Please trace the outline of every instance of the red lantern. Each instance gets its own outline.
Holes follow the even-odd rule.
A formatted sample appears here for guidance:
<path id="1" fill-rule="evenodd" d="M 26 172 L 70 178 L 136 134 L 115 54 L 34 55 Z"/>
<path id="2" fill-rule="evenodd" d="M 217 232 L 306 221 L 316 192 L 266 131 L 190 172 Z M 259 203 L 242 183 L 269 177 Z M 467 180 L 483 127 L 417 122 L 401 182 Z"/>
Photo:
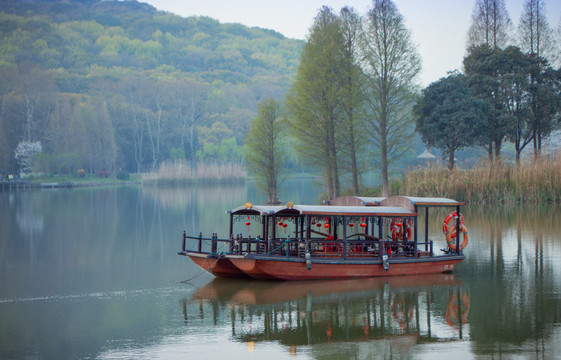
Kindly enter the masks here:
<path id="1" fill-rule="evenodd" d="M 329 228 L 330 226 L 327 222 L 324 226 L 325 228 Z"/>
<path id="2" fill-rule="evenodd" d="M 321 223 L 317 223 L 317 227 L 321 227 L 322 226 Z"/>
<path id="3" fill-rule="evenodd" d="M 364 228 L 368 225 L 365 223 L 361 223 L 360 226 Z"/>
<path id="4" fill-rule="evenodd" d="M 245 224 L 246 226 L 250 226 L 251 224 L 248 220 Z"/>
<path id="5" fill-rule="evenodd" d="M 281 225 L 285 228 L 288 226 L 286 225 L 288 224 L 284 223 Z"/>
<path id="6" fill-rule="evenodd" d="M 351 227 L 354 227 L 354 223 L 350 223 L 349 226 L 349 227 L 353 228 Z"/>
<path id="7" fill-rule="evenodd" d="M 283 222 L 281 220 L 278 224 L 278 226 L 283 226 Z"/>

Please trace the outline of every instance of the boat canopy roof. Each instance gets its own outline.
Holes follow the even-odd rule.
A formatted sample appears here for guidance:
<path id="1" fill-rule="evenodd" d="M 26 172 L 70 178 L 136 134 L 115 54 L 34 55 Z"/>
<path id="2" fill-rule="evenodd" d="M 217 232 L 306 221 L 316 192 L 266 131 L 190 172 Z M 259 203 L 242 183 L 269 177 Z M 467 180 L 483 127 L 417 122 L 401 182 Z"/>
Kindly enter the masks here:
<path id="1" fill-rule="evenodd" d="M 336 198 L 330 201 L 328 205 L 294 205 L 290 203 L 284 206 L 260 205 L 253 205 L 249 203 L 231 210 L 226 213 L 237 215 L 258 215 L 262 216 L 267 215 L 287 216 L 296 215 L 312 215 L 325 216 L 329 215 L 364 216 L 406 217 L 417 216 L 417 209 L 419 206 L 428 207 L 451 207 L 465 204 L 452 199 L 445 198 L 431 197 L 396 196 L 388 197 L 369 197 L 346 196 Z"/>
<path id="2" fill-rule="evenodd" d="M 382 201 L 387 198 L 383 197 L 372 197 L 350 196 L 343 196 L 332 199 L 328 203 L 329 205 L 342 206 L 379 206 Z"/>
<path id="3" fill-rule="evenodd" d="M 414 212 L 401 207 L 379 206 L 343 206 L 321 205 L 294 205 L 293 207 L 279 206 L 265 206 L 257 205 L 250 208 L 243 206 L 226 212 L 235 215 L 275 215 L 279 216 L 304 215 L 331 216 L 331 215 L 346 216 L 376 216 L 399 217 L 413 217 L 418 215 Z"/>
<path id="4" fill-rule="evenodd" d="M 238 215 L 265 215 L 274 214 L 280 211 L 288 208 L 285 206 L 281 206 L 259 205 L 250 205 L 252 206 L 244 205 L 246 206 L 241 206 L 234 209 L 226 211 L 228 213 Z"/>

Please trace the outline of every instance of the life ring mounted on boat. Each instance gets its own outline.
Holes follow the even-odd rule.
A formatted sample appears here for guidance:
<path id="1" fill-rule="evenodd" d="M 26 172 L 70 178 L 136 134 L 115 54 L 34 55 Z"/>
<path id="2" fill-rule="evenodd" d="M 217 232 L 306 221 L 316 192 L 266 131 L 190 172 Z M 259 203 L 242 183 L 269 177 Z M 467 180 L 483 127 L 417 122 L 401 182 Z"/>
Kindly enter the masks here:
<path id="1" fill-rule="evenodd" d="M 393 241 L 402 240 L 404 240 L 404 235 L 403 224 L 399 218 L 397 220 L 393 218 L 390 225 L 391 236 Z M 405 226 L 407 234 L 407 241 L 411 241 L 413 237 L 413 232 L 411 223 L 411 219 L 405 221 Z"/>
<path id="2" fill-rule="evenodd" d="M 443 223 L 443 233 L 446 235 L 448 232 L 449 228 L 449 224 L 452 219 L 457 219 L 458 215 L 457 211 L 455 211 L 448 214 Z M 461 224 L 464 225 L 464 219 L 462 214 L 460 213 L 459 215 Z M 455 232 L 452 237 L 455 238 L 456 236 Z"/>
<path id="3" fill-rule="evenodd" d="M 456 229 L 455 225 L 451 225 L 448 229 L 448 231 L 446 234 L 446 241 L 449 249 L 453 251 L 457 251 L 455 236 L 456 238 Z M 459 251 L 463 251 L 466 247 L 468 243 L 468 231 L 465 225 L 464 224 L 460 224 L 460 233 L 463 233 L 463 241 L 462 243 L 459 247 Z"/>

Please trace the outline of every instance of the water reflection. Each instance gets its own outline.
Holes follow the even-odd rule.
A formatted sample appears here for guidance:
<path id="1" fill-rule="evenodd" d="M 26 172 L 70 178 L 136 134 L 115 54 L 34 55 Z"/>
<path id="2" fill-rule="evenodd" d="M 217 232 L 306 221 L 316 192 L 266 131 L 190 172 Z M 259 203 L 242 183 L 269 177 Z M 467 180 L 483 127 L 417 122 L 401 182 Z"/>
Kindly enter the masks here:
<path id="1" fill-rule="evenodd" d="M 410 284 L 398 284 L 406 278 L 352 280 L 339 282 L 269 283 L 211 281 L 206 287 L 194 289 L 179 282 L 198 273 L 199 269 L 187 259 L 176 255 L 181 245 L 181 231 L 226 234 L 228 218 L 224 211 L 250 201 L 261 202 L 252 187 L 225 186 L 202 188 L 153 188 L 131 187 L 58 190 L 0 193 L 0 350 L 0 358 L 100 358 L 137 358 L 144 351 L 144 358 L 188 357 L 195 353 L 208 356 L 217 346 L 236 353 L 229 358 L 245 358 L 249 349 L 260 355 L 266 346 L 272 359 L 282 349 L 288 356 L 292 350 L 301 358 L 329 358 L 332 351 L 340 358 L 370 358 L 387 357 L 400 351 L 410 358 L 443 357 L 459 350 L 471 358 L 555 358 L 561 351 L 561 212 L 557 206 L 466 207 L 462 209 L 470 235 L 465 261 L 460 264 L 449 281 L 425 277 Z M 445 246 L 441 225 L 448 212 L 431 211 L 430 236 L 437 250 Z M 313 203 L 318 200 L 299 198 L 300 193 L 312 194 L 311 185 L 301 186 L 296 182 L 288 199 Z M 201 287 L 213 278 L 202 274 L 193 281 Z"/>
<path id="2" fill-rule="evenodd" d="M 384 358 L 396 353 L 409 353 L 416 344 L 462 341 L 469 330 L 467 321 L 470 310 L 470 297 L 468 289 L 450 273 L 426 276 L 295 282 L 263 282 L 216 279 L 200 289 L 190 298 L 181 303 L 186 327 L 197 326 L 206 318 L 215 328 L 230 324 L 232 338 L 239 342 L 248 343 L 248 351 L 255 351 L 264 343 L 273 341 L 281 344 L 292 354 L 303 347 L 305 352 L 312 352 L 326 344 L 334 344 L 330 358 L 363 357 L 363 351 L 369 352 L 376 348 L 387 349 Z M 354 347 L 353 354 L 349 353 L 349 345 L 367 344 Z"/>

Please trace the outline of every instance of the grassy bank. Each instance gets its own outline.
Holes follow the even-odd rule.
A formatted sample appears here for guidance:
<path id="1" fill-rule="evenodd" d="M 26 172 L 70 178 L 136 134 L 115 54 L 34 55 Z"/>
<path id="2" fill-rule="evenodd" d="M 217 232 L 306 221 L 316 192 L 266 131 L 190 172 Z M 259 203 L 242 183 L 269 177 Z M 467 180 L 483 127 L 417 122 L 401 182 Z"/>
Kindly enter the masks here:
<path id="1" fill-rule="evenodd" d="M 449 171 L 443 167 L 434 167 L 417 169 L 407 173 L 402 179 L 392 182 L 391 187 L 391 193 L 415 196 L 424 196 L 447 197 L 474 203 L 520 203 L 561 202 L 561 161 L 559 155 L 539 161 L 525 161 L 518 167 L 514 165 L 499 165 L 490 166 L 484 165 L 463 171 Z"/>
<path id="2" fill-rule="evenodd" d="M 247 174 L 244 168 L 240 164 L 226 163 L 199 163 L 195 166 L 180 162 L 174 163 L 163 163 L 156 173 L 143 174 L 142 179 L 143 185 L 182 185 L 205 184 L 236 184 L 245 182 L 247 178 Z"/>

